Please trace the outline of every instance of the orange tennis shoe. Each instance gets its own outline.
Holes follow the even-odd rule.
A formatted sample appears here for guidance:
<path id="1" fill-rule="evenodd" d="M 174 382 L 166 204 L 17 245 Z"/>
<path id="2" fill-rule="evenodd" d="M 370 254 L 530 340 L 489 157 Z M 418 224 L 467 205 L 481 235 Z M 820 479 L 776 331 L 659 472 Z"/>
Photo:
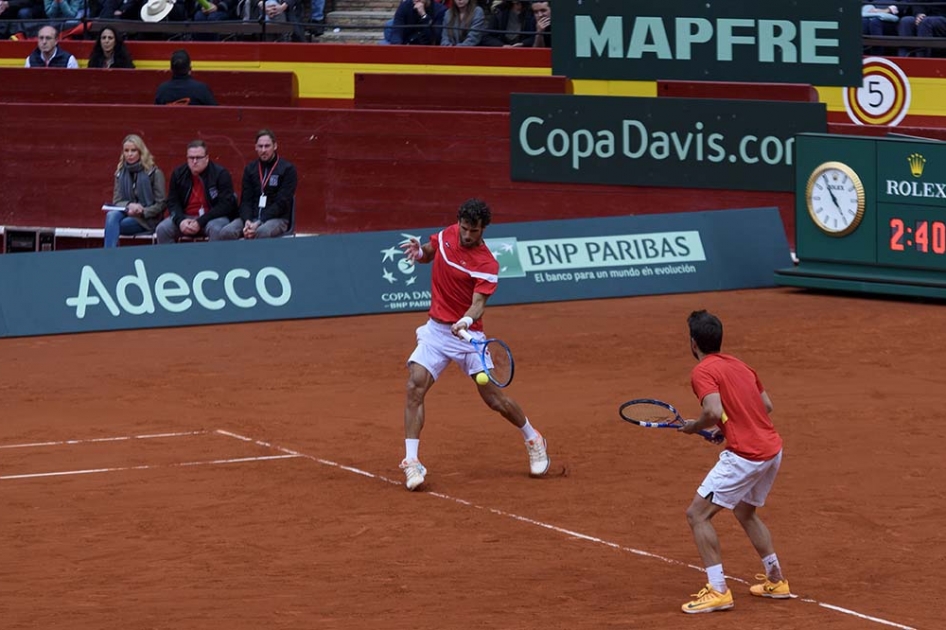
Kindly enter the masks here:
<path id="1" fill-rule="evenodd" d="M 692 614 L 697 613 L 705 613 L 730 609 L 734 607 L 734 603 L 731 589 L 727 589 L 726 593 L 721 593 L 712 588 L 711 584 L 707 584 L 703 589 L 696 594 L 692 595 L 695 599 L 684 604 L 681 608 L 684 613 Z"/>
<path id="2" fill-rule="evenodd" d="M 771 582 L 765 574 L 760 574 L 755 576 L 757 580 L 764 580 L 761 583 L 750 586 L 750 593 L 755 596 L 779 599 L 791 598 L 792 597 L 788 581 L 783 579 L 776 582 Z"/>

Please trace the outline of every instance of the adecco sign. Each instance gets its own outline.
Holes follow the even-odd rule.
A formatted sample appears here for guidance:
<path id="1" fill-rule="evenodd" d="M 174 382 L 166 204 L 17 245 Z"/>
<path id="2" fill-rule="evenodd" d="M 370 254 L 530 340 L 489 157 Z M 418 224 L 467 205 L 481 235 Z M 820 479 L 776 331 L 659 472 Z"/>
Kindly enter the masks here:
<path id="1" fill-rule="evenodd" d="M 786 0 L 782 2 L 760 2 L 756 0 L 680 0 L 662 3 L 642 3 L 623 0 L 585 0 L 581 2 L 563 2 L 554 4 L 553 73 L 574 79 L 719 81 L 799 83 L 820 85 L 861 86 L 861 0 Z"/>

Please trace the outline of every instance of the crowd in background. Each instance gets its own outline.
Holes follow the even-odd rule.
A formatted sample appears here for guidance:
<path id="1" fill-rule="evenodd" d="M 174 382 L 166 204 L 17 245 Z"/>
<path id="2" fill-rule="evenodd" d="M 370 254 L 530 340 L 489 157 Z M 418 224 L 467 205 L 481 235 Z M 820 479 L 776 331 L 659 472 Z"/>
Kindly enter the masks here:
<path id="1" fill-rule="evenodd" d="M 869 4 L 864 4 L 862 8 L 862 35 L 875 37 L 926 38 L 946 38 L 946 3 L 917 3 L 906 0 L 891 0 Z M 946 57 L 946 48 L 907 45 L 899 43 L 891 46 L 882 46 L 872 45 L 865 47 L 865 53 L 885 56 Z"/>
<path id="2" fill-rule="evenodd" d="M 268 25 L 269 33 L 265 39 L 285 41 L 309 41 L 321 36 L 325 29 L 326 0 L 0 0 L 0 37 L 14 39 L 34 39 L 43 25 L 56 25 L 62 39 L 92 38 L 89 23 L 109 24 L 114 31 L 123 30 L 136 39 L 178 39 L 223 40 L 258 39 L 261 31 L 240 29 L 231 25 L 238 22 Z M 385 26 L 383 43 L 472 46 L 551 47 L 551 9 L 549 0 L 403 0 Z M 164 32 L 134 27 L 135 22 L 162 22 L 169 26 Z M 175 29 L 172 24 L 188 22 L 214 26 L 202 33 L 199 28 Z"/>

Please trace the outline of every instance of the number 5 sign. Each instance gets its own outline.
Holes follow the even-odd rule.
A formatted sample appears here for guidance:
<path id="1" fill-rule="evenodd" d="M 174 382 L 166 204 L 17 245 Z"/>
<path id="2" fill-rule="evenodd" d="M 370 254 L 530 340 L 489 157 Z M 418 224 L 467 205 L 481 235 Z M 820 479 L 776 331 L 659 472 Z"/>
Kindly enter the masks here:
<path id="1" fill-rule="evenodd" d="M 896 64 L 887 59 L 879 57 L 866 57 L 863 61 L 863 85 L 859 88 L 852 87 L 842 89 L 845 109 L 849 117 L 854 123 L 864 125 L 882 125 L 897 126 L 907 114 L 910 106 L 911 98 L 910 84 L 907 76 Z"/>

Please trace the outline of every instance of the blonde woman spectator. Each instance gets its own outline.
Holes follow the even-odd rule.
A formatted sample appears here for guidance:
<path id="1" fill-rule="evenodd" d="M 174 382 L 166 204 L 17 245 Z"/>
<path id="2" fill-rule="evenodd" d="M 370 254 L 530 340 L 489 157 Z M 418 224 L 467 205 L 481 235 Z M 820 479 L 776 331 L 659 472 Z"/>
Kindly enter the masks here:
<path id="1" fill-rule="evenodd" d="M 104 247 L 114 247 L 118 245 L 120 235 L 130 235 L 154 231 L 156 226 L 163 216 L 166 208 L 165 177 L 162 171 L 155 165 L 153 157 L 144 142 L 138 135 L 130 134 L 123 140 L 121 157 L 115 173 L 112 206 L 124 208 L 111 210 L 106 214 L 104 237 Z"/>
<path id="2" fill-rule="evenodd" d="M 441 41 L 441 46 L 478 46 L 483 36 L 483 31 L 485 24 L 485 15 L 483 9 L 476 4 L 474 0 L 453 0 L 453 6 L 448 10 L 444 19 L 444 26 Z"/>

